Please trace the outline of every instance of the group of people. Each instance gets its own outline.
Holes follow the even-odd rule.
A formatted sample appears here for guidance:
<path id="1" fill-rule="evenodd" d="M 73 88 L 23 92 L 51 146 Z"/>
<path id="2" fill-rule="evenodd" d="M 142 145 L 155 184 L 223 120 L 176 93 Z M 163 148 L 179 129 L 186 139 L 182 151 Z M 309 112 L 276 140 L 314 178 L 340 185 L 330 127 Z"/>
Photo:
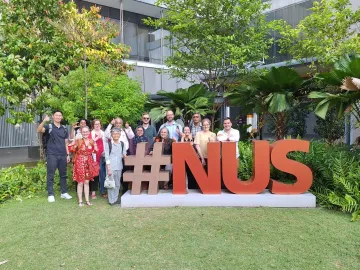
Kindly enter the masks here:
<path id="1" fill-rule="evenodd" d="M 73 198 L 67 193 L 66 180 L 67 163 L 72 160 L 74 165 L 72 178 L 77 184 L 78 205 L 83 207 L 83 192 L 86 205 L 92 205 L 90 198 L 96 199 L 98 188 L 103 197 L 107 198 L 110 205 L 119 204 L 121 198 L 119 194 L 122 183 L 122 195 L 128 190 L 128 185 L 122 181 L 123 170 L 132 169 L 124 166 L 124 160 L 129 155 L 135 155 L 138 143 L 146 142 L 146 154 L 151 155 L 154 142 L 163 142 L 163 155 L 172 155 L 172 142 L 187 142 L 192 144 L 196 150 L 203 166 L 207 167 L 207 143 L 213 141 L 231 141 L 238 142 L 240 138 L 238 130 L 232 128 L 231 118 L 225 118 L 223 122 L 224 129 L 216 134 L 210 131 L 211 121 L 206 118 L 202 119 L 199 113 L 194 114 L 190 125 L 184 127 L 175 121 L 173 111 L 169 110 L 166 114 L 166 122 L 160 127 L 157 133 L 155 126 L 150 125 L 150 115 L 146 112 L 142 114 L 141 124 L 135 128 L 135 134 L 127 122 L 123 125 L 123 120 L 119 118 L 113 119 L 103 131 L 101 120 L 95 119 L 90 123 L 87 119 L 82 119 L 73 125 L 69 135 L 66 126 L 60 125 L 63 118 L 61 111 L 55 111 L 52 116 L 52 123 L 46 123 L 50 121 L 49 115 L 45 117 L 38 127 L 38 131 L 46 135 L 47 179 L 48 202 L 55 202 L 53 186 L 55 172 L 58 168 L 60 178 L 61 198 L 68 199 Z M 187 180 L 189 190 L 198 188 L 197 184 L 188 167 L 187 168 Z M 115 182 L 115 188 L 104 188 L 105 177 L 112 177 Z M 172 181 L 163 184 L 162 188 L 169 189 Z M 172 165 L 168 164 L 163 169 L 172 172 Z M 237 148 L 237 158 L 240 156 Z"/>

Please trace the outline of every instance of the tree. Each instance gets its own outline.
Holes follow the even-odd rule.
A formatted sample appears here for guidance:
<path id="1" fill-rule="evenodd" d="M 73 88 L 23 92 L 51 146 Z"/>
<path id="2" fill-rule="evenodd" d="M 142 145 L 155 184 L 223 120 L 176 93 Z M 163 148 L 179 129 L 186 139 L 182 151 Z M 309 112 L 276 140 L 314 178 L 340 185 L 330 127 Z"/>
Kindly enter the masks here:
<path id="1" fill-rule="evenodd" d="M 314 91 L 309 94 L 309 98 L 313 99 L 316 104 L 314 113 L 323 119 L 325 119 L 327 113 L 331 108 L 335 107 L 339 118 L 343 117 L 347 113 L 351 113 L 355 118 L 358 125 L 360 122 L 360 107 L 359 103 L 360 99 L 360 87 L 347 88 L 349 78 L 360 78 L 360 56 L 355 56 L 351 58 L 346 55 L 334 64 L 334 68 L 330 72 L 319 74 L 316 78 L 320 80 L 323 83 L 324 87 L 323 91 Z"/>
<path id="2" fill-rule="evenodd" d="M 187 0 L 178 1 L 170 0 L 158 0 L 157 5 L 166 6 L 167 10 L 162 18 L 156 19 L 146 19 L 145 23 L 151 26 L 168 30 L 171 34 L 167 37 L 169 49 L 174 53 L 165 60 L 171 76 L 193 81 L 202 81 L 211 92 L 222 92 L 227 83 L 240 71 L 244 69 L 244 64 L 255 65 L 267 57 L 267 53 L 272 40 L 268 38 L 268 32 L 271 24 L 266 22 L 264 12 L 269 5 L 260 0 L 201 0 L 197 1 Z M 213 103 L 213 108 L 216 112 L 223 103 Z"/>
<path id="3" fill-rule="evenodd" d="M 266 75 L 260 76 L 260 78 L 252 83 L 252 85 L 240 87 L 227 95 L 228 98 L 231 104 L 241 106 L 246 111 L 253 111 L 260 115 L 261 130 L 264 123 L 264 116 L 267 115 L 271 118 L 275 125 L 275 136 L 277 140 L 283 139 L 287 131 L 287 125 L 289 120 L 290 112 L 293 108 L 299 106 L 305 102 L 305 96 L 302 90 L 304 83 L 302 78 L 293 70 L 287 67 L 282 67 L 276 68 L 272 67 Z"/>
<path id="4" fill-rule="evenodd" d="M 127 75 L 116 75 L 103 66 L 99 66 L 96 64 L 92 64 L 87 67 L 88 81 L 87 79 L 89 93 L 88 98 L 88 105 L 89 117 L 93 119 L 100 119 L 103 123 L 108 122 L 112 119 L 119 116 L 125 119 L 131 123 L 136 123 L 140 118 L 144 108 L 144 104 L 148 97 L 142 92 L 140 84 L 135 80 L 130 79 Z M 77 119 L 85 117 L 84 103 L 85 97 L 83 92 L 84 84 L 83 76 L 84 70 L 80 67 L 74 71 L 72 71 L 66 76 L 62 77 L 59 81 L 58 86 L 55 87 L 53 95 L 49 97 L 49 103 L 52 108 L 62 110 L 64 114 L 64 118 L 71 122 L 77 121 Z"/>
<path id="5" fill-rule="evenodd" d="M 276 28 L 279 32 L 281 37 L 278 41 L 281 48 L 281 52 L 289 52 L 295 59 L 299 60 L 307 58 L 313 61 L 317 61 L 322 65 L 327 66 L 338 60 L 346 53 L 351 54 L 360 53 L 360 38 L 359 34 L 360 13 L 360 9 L 353 11 L 350 0 L 322 0 L 320 1 L 315 1 L 311 9 L 312 13 L 304 18 L 298 25 L 293 28 L 288 24 L 284 22 L 278 24 Z"/>
<path id="6" fill-rule="evenodd" d="M 325 120 L 317 116 L 316 125 L 314 128 L 314 132 L 316 133 L 322 138 L 329 144 L 333 144 L 335 141 L 340 139 L 344 136 L 345 132 L 345 119 L 344 117 L 338 118 L 336 108 L 332 108 L 327 112 Z"/>
<path id="7" fill-rule="evenodd" d="M 163 119 L 166 115 L 166 111 L 170 110 L 174 111 L 175 116 L 179 117 L 183 120 L 185 124 L 189 124 L 193 114 L 198 113 L 203 116 L 215 113 L 211 108 L 214 101 L 215 94 L 211 92 L 208 92 L 206 87 L 202 84 L 195 84 L 186 89 L 178 89 L 174 92 L 168 92 L 161 90 L 156 94 L 163 97 L 169 100 L 161 101 L 148 101 L 147 107 L 151 109 L 149 113 L 153 121 L 157 122 Z"/>
<path id="8" fill-rule="evenodd" d="M 117 74 L 123 74 L 129 70 L 129 66 L 123 62 L 124 57 L 128 56 L 129 48 L 123 44 L 115 44 L 110 41 L 118 35 L 118 26 L 109 20 L 101 20 L 100 7 L 91 6 L 90 10 L 82 9 L 80 13 L 73 2 L 61 6 L 61 17 L 56 20 L 50 21 L 52 25 L 65 34 L 68 39 L 79 47 L 83 58 L 84 84 L 85 105 L 84 109 L 85 111 L 84 115 L 86 119 L 88 115 L 88 86 L 87 63 L 90 59 L 93 63 L 99 63 L 107 66 L 111 68 L 110 70 Z"/>
<path id="9" fill-rule="evenodd" d="M 6 120 L 13 124 L 24 122 L 32 122 L 36 114 L 41 117 L 48 108 L 44 95 L 52 90 L 53 86 L 61 75 L 67 74 L 76 65 L 80 55 L 77 52 L 77 47 L 69 43 L 65 36 L 57 31 L 52 25 L 48 23 L 49 19 L 54 20 L 60 17 L 61 9 L 61 5 L 55 0 L 46 0 L 42 1 L 34 0 L 12 0 L 8 2 L 4 1 L 0 1 L 0 8 L 1 12 L 0 23 L 0 96 L 5 98 L 9 104 L 6 107 L 10 111 L 11 117 Z M 5 111 L 5 106 L 0 103 L 0 115 L 3 115 Z M 20 110 L 17 108 L 21 105 L 26 105 Z"/>

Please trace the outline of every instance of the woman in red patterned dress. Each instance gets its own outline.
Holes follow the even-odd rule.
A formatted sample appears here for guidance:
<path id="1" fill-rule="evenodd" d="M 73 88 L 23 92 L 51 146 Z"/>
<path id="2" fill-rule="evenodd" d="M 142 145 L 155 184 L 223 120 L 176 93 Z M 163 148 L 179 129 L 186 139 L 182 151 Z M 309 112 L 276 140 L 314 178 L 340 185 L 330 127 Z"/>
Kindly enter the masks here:
<path id="1" fill-rule="evenodd" d="M 84 190 L 85 200 L 87 205 L 93 205 L 89 200 L 89 181 L 93 181 L 94 175 L 91 164 L 93 163 L 93 158 L 92 154 L 97 152 L 97 146 L 92 139 L 89 139 L 90 132 L 89 127 L 86 126 L 81 128 L 82 139 L 77 140 L 73 142 L 70 146 L 70 151 L 75 153 L 75 157 L 73 171 L 73 180 L 78 183 L 77 187 L 77 191 L 79 203 L 79 206 L 83 206 L 82 197 L 83 190 Z"/>
<path id="2" fill-rule="evenodd" d="M 98 191 L 99 185 L 99 181 L 100 183 L 100 191 L 103 195 L 105 193 L 104 189 L 105 171 L 105 165 L 100 163 L 102 163 L 101 159 L 104 155 L 104 146 L 103 144 L 104 132 L 101 128 L 101 121 L 97 119 L 93 120 L 93 131 L 92 129 L 91 134 L 90 138 L 96 143 L 98 151 L 96 153 L 96 161 L 99 165 L 99 167 L 104 166 L 103 170 L 102 172 L 100 168 L 100 173 L 99 175 L 94 177 L 94 181 L 90 181 L 90 190 L 92 199 L 97 199 L 96 194 L 97 189 Z"/>

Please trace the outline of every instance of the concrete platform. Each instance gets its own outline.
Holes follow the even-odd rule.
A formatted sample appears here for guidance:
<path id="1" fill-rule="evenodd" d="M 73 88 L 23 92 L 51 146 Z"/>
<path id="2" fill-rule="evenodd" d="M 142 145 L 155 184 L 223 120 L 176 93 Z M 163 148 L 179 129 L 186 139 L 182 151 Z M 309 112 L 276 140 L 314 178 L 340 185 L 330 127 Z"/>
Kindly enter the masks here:
<path id="1" fill-rule="evenodd" d="M 224 189 L 220 195 L 203 195 L 199 190 L 189 190 L 189 193 L 185 195 L 173 195 L 171 190 L 160 190 L 157 195 L 148 195 L 146 190 L 139 195 L 131 195 L 129 190 L 121 197 L 121 208 L 137 208 L 160 207 L 175 207 L 179 206 L 184 207 L 273 207 L 296 208 L 312 208 L 316 207 L 316 197 L 312 194 L 308 192 L 300 195 L 275 195 L 266 190 L 260 194 L 248 195 L 243 195 L 233 194 Z"/>

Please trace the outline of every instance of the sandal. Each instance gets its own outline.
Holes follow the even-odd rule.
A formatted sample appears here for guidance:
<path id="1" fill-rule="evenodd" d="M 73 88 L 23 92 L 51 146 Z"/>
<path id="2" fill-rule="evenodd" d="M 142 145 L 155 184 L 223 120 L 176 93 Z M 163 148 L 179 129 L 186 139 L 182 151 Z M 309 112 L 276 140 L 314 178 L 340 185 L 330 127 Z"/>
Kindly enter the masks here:
<path id="1" fill-rule="evenodd" d="M 97 196 L 94 194 L 91 195 L 92 199 L 97 199 Z"/>
<path id="2" fill-rule="evenodd" d="M 163 185 L 164 190 L 168 190 L 169 188 L 167 183 L 164 183 L 164 187 Z"/>
<path id="3" fill-rule="evenodd" d="M 108 195 L 106 194 L 102 194 L 103 199 L 104 198 L 108 198 Z"/>
<path id="4" fill-rule="evenodd" d="M 88 206 L 92 206 L 93 205 L 90 201 L 86 201 L 86 203 Z"/>
<path id="5" fill-rule="evenodd" d="M 84 203 L 82 202 L 80 202 L 78 203 L 79 207 L 83 207 L 84 205 Z"/>

